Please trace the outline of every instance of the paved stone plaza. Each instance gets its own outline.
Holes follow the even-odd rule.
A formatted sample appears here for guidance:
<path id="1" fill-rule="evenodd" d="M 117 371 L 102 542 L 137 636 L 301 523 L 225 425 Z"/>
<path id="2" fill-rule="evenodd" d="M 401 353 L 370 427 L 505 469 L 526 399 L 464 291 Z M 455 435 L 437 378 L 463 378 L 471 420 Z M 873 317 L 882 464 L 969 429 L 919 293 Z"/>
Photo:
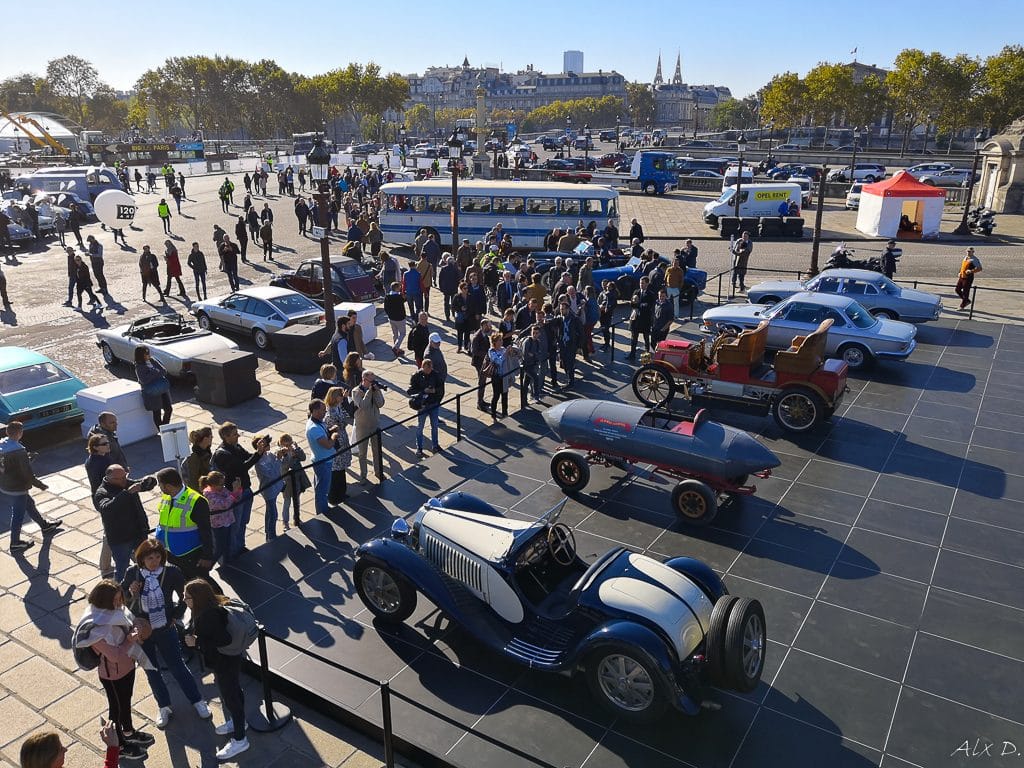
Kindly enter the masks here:
<path id="1" fill-rule="evenodd" d="M 767 436 L 785 461 L 777 476 L 744 505 L 735 530 L 727 516 L 707 534 L 694 535 L 637 514 L 653 491 L 628 482 L 572 521 L 594 550 L 612 540 L 663 554 L 656 540 L 704 558 L 766 603 L 772 647 L 765 685 L 735 707 L 756 717 L 704 713 L 707 729 L 686 727 L 695 742 L 733 739 L 733 750 L 757 748 L 792 722 L 801 723 L 792 743 L 841 745 L 835 765 L 937 766 L 947 745 L 923 723 L 902 742 L 887 743 L 893 720 L 909 712 L 930 712 L 950 742 L 947 757 L 970 733 L 1023 746 L 1017 694 L 1000 686 L 1020 678 L 1020 580 L 1019 461 L 1015 442 L 1021 345 L 1015 325 L 1024 314 L 1020 293 L 981 293 L 973 322 L 953 310 L 952 275 L 963 249 L 960 243 L 907 245 L 899 279 L 921 279 L 945 298 L 946 318 L 920 332 L 930 340 L 905 365 L 886 364 L 860 381 L 843 417 L 811 446 Z M 84 445 L 75 429 L 49 431 L 33 445 L 50 491 L 34 494 L 42 514 L 63 519 L 66 530 L 17 559 L 0 553 L 0 765 L 15 765 L 21 740 L 48 723 L 75 738 L 68 765 L 98 762 L 98 717 L 107 707 L 94 673 L 74 672 L 69 635 L 97 573 L 100 522 L 88 499 Z M 547 482 L 536 466 L 487 482 L 487 468 L 517 458 L 490 448 L 506 437 L 519 451 L 539 422 L 526 414 L 495 428 L 467 396 L 462 414 L 474 442 L 456 445 L 452 410 L 444 413 L 443 455 L 417 464 L 412 430 L 391 428 L 385 437 L 385 487 L 351 485 L 347 518 L 320 522 L 266 551 L 281 576 L 262 580 L 256 555 L 225 579 L 241 593 L 258 588 L 281 594 L 276 605 L 315 603 L 329 592 L 317 579 L 346 584 L 351 546 L 383 528 L 394 514 L 412 512 L 416 500 L 472 477 L 518 512 L 522 500 Z M 108 280 L 119 308 L 88 316 L 58 305 L 65 299 L 64 255 L 55 247 L 18 257 L 19 264 L 5 267 L 15 311 L 0 314 L 3 343 L 39 348 L 94 384 L 132 375 L 128 367 L 106 369 L 92 340 L 95 328 L 126 322 L 149 310 L 139 301 L 137 251 L 124 252 L 96 225 L 88 228 L 106 247 Z M 302 434 L 311 376 L 280 375 L 273 368 L 273 350 L 259 354 L 262 397 L 233 409 L 203 405 L 183 384 L 174 385 L 175 416 L 193 427 L 234 420 L 245 433 Z M 243 765 L 379 765 L 380 746 L 297 704 L 297 721 L 275 735 L 253 735 L 254 747 L 239 760 Z M 623 195 L 623 219 L 637 217 L 662 253 L 681 237 L 714 234 L 694 218 L 697 200 Z M 178 715 L 150 751 L 149 766 L 213 765 L 214 734 L 179 702 Z M 210 256 L 213 223 L 234 232 L 214 197 L 220 177 L 198 177 L 188 182 L 184 216 L 174 218 L 174 237 L 183 259 L 194 239 Z M 985 266 L 980 286 L 1024 290 L 1014 240 L 1024 232 L 1017 217 L 1000 217 L 1001 242 L 978 249 Z M 410 415 L 403 392 L 414 365 L 391 357 L 386 322 L 367 367 L 394 386 L 384 409 L 386 424 Z M 290 199 L 273 197 L 281 267 L 318 253 L 317 243 L 297 237 Z M 629 379 L 620 332 L 618 364 L 600 353 L 580 370 L 595 394 L 617 392 Z M 806 267 L 809 244 L 757 243 L 752 261 L 780 273 Z M 141 212 L 128 243 L 163 251 L 154 195 L 140 195 Z M 572 746 L 564 765 L 653 765 L 623 748 L 599 748 L 589 757 Z M 440 324 L 450 371 L 449 394 L 476 385 L 468 356 L 455 354 L 451 328 Z M 163 464 L 155 438 L 126 448 L 136 475 L 153 471 Z M 326 623 L 375 632 L 351 594 Z M 727 265 L 726 243 L 701 241 L 701 267 L 716 273 Z M 999 498 L 962 483 L 991 476 L 993 468 L 1003 477 Z M 826 225 L 838 236 L 852 236 L 852 214 L 833 210 Z M 248 539 L 251 548 L 263 542 L 262 500 L 256 501 Z M 142 716 L 155 717 L 155 705 L 140 675 L 135 703 Z M 271 266 L 242 267 L 242 282 L 266 283 Z M 710 761 L 676 753 L 674 744 L 667 752 L 694 765 L 730 765 L 723 752 Z M 815 677 L 847 680 L 823 702 Z M 584 731 L 599 730 L 616 744 L 615 728 L 585 715 Z M 464 765 L 494 764 L 472 751 L 451 756 Z M 844 568 L 864 567 L 869 558 L 871 579 L 843 578 Z M 211 271 L 210 297 L 227 289 L 223 275 Z M 472 669 L 489 676 L 503 664 L 485 659 Z M 911 607 L 895 616 L 887 608 L 901 599 Z M 576 701 L 554 702 L 560 718 Z M 305 635 L 309 643 L 323 642 L 323 629 Z M 440 314 L 441 296 L 433 296 L 433 320 Z M 184 312 L 187 305 L 172 296 L 169 307 Z M 205 677 L 206 696 L 216 695 L 211 676 Z M 251 706 L 259 696 L 253 683 L 246 692 Z M 505 680 L 522 697 L 536 693 Z M 145 505 L 155 521 L 155 495 Z M 970 626 L 991 625 L 980 637 Z M 549 721 L 522 719 L 540 729 Z M 881 245 L 857 243 L 865 253 Z"/>

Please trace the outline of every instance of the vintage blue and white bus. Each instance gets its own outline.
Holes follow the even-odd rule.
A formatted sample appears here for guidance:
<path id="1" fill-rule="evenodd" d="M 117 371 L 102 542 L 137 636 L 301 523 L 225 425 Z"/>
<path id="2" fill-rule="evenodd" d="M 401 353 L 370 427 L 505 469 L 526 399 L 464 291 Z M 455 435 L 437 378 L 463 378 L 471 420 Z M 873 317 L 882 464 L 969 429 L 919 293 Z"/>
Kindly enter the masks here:
<path id="1" fill-rule="evenodd" d="M 618 191 L 606 186 L 552 182 L 468 180 L 458 182 L 459 235 L 472 241 L 482 239 L 498 222 L 511 236 L 516 249 L 534 249 L 543 247 L 544 238 L 553 228 L 568 229 L 595 221 L 601 230 L 610 218 L 618 227 L 619 211 Z M 437 234 L 440 244 L 450 244 L 452 240 L 451 211 L 451 179 L 442 177 L 437 179 L 389 183 L 381 186 L 385 204 L 380 214 L 380 225 L 385 242 L 410 244 L 421 229 Z"/>

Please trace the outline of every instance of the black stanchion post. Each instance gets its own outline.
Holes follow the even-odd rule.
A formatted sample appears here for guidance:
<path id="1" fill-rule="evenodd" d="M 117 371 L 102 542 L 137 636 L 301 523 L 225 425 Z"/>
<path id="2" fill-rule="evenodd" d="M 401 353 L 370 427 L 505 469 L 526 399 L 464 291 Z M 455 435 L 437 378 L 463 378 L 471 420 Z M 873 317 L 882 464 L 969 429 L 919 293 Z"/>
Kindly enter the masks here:
<path id="1" fill-rule="evenodd" d="M 462 415 L 461 400 L 462 394 L 461 392 L 455 397 L 456 407 L 456 433 L 457 441 L 461 441 L 462 437 Z"/>
<path id="2" fill-rule="evenodd" d="M 392 721 L 390 695 L 390 687 L 388 681 L 381 681 L 380 685 L 380 689 L 382 712 L 382 720 L 385 764 L 386 768 L 394 768 L 394 751 Z"/>
<path id="3" fill-rule="evenodd" d="M 373 441 L 374 463 L 375 471 L 377 475 L 379 483 L 383 483 L 385 478 L 384 474 L 382 444 L 382 431 L 379 427 L 373 434 L 371 438 Z"/>
<path id="4" fill-rule="evenodd" d="M 258 732 L 269 732 L 277 730 L 284 726 L 291 720 L 292 714 L 288 707 L 279 702 L 275 705 L 272 698 L 268 657 L 265 630 L 262 624 L 259 623 L 257 641 L 258 645 L 260 673 L 263 692 L 263 700 L 257 712 L 247 716 L 246 720 L 249 726 Z"/>
<path id="5" fill-rule="evenodd" d="M 722 276 L 721 272 L 718 276 L 718 281 L 716 301 L 716 305 L 721 305 L 722 289 Z"/>
<path id="6" fill-rule="evenodd" d="M 971 290 L 971 300 L 969 312 L 968 319 L 973 319 L 973 315 L 975 307 L 975 302 L 977 294 L 978 287 L 976 285 L 972 285 Z"/>
<path id="7" fill-rule="evenodd" d="M 610 355 L 609 362 L 613 365 L 615 357 L 617 324 L 613 323 L 610 329 Z"/>
<path id="8" fill-rule="evenodd" d="M 526 409 L 527 405 L 527 388 L 526 383 L 525 368 L 522 366 L 519 367 L 520 388 L 520 410 Z"/>

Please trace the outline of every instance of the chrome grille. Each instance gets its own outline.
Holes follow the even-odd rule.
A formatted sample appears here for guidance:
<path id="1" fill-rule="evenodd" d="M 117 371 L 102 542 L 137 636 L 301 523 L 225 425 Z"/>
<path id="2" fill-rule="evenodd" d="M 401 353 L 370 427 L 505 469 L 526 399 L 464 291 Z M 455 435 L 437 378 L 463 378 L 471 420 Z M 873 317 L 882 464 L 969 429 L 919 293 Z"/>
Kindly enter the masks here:
<path id="1" fill-rule="evenodd" d="M 505 652 L 519 659 L 531 666 L 540 666 L 545 667 L 558 665 L 565 649 L 554 649 L 538 647 L 519 638 L 513 638 L 506 644 Z"/>
<path id="2" fill-rule="evenodd" d="M 436 537 L 429 532 L 425 532 L 422 537 L 422 546 L 426 557 L 445 573 L 466 586 L 482 597 L 484 593 L 482 565 L 447 542 Z"/>

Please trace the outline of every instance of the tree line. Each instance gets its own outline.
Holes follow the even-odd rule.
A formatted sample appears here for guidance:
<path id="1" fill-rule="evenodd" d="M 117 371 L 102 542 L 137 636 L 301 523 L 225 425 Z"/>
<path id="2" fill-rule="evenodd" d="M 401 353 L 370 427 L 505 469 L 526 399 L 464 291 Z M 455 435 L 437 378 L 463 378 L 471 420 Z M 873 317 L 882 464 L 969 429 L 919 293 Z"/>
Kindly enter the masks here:
<path id="1" fill-rule="evenodd" d="M 870 73 L 858 82 L 850 65 L 824 62 L 813 68 L 802 78 L 793 71 L 777 74 L 753 96 L 721 103 L 712 111 L 711 122 L 714 130 L 754 128 L 771 120 L 777 130 L 806 125 L 839 125 L 852 126 L 876 124 L 891 114 L 893 129 L 904 130 L 929 123 L 950 142 L 958 132 L 982 126 L 995 134 L 1024 113 L 1024 47 L 1010 44 L 996 54 L 983 59 L 962 54 L 947 56 L 937 52 L 927 53 L 919 49 L 904 49 L 896 57 L 893 68 L 884 78 Z"/>

